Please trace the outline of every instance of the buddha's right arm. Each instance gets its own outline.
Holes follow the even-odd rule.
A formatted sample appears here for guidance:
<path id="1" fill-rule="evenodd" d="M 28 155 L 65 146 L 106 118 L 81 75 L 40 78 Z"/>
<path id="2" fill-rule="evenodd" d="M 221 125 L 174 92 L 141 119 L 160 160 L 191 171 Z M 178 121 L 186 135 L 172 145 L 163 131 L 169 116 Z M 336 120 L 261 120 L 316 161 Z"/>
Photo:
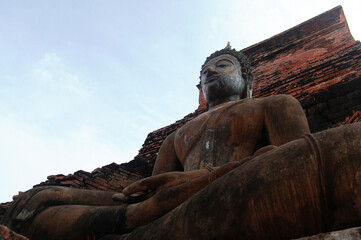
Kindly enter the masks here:
<path id="1" fill-rule="evenodd" d="M 180 189 L 188 194 L 192 195 L 228 172 L 252 159 L 256 155 L 248 157 L 236 161 L 230 162 L 224 165 L 217 167 L 209 167 L 201 169 L 184 172 L 176 171 L 163 173 L 139 180 L 126 187 L 121 193 L 114 194 L 113 200 L 128 203 L 135 203 L 144 201 L 158 193 L 163 192 L 163 194 L 169 190 L 166 189 L 172 189 L 173 194 L 176 189 Z M 262 148 L 260 154 L 261 154 L 276 147 L 277 146 L 268 146 L 263 150 Z M 171 197 L 171 194 L 167 194 Z M 181 196 L 179 199 L 183 199 Z"/>
<path id="2" fill-rule="evenodd" d="M 241 162 L 230 162 L 220 167 L 214 168 L 210 171 L 207 169 L 203 169 L 187 172 L 172 172 L 156 175 L 139 181 L 131 185 L 122 191 L 128 194 L 134 191 L 137 192 L 141 190 L 141 186 L 155 184 L 162 180 L 163 177 L 172 178 L 176 176 L 178 177 L 182 174 L 195 176 L 196 173 L 201 175 L 183 183 L 171 186 L 164 187 L 158 191 L 158 190 L 146 200 L 133 204 L 128 205 L 126 223 L 127 229 L 131 230 L 139 226 L 147 224 L 155 220 L 161 216 L 172 210 L 181 204 L 208 185 L 225 174 L 241 165 Z"/>
<path id="3" fill-rule="evenodd" d="M 122 202 L 127 203 L 135 203 L 140 202 L 145 200 L 164 189 L 170 188 L 176 186 L 181 185 L 208 174 L 212 169 L 200 169 L 198 170 L 184 172 L 176 171 L 163 173 L 151 176 L 137 181 L 131 184 L 123 189 L 122 193 L 117 193 L 113 195 L 113 200 Z"/>
<path id="4" fill-rule="evenodd" d="M 118 193 L 113 196 L 113 200 L 129 203 L 133 203 L 143 201 L 163 189 L 182 184 L 209 173 L 209 169 L 203 169 L 184 172 L 183 167 L 176 153 L 174 144 L 176 144 L 174 140 L 176 132 L 173 132 L 166 138 L 160 148 L 153 170 L 152 176 L 147 178 L 142 179 L 133 183 L 124 189 L 123 189 L 122 193 Z"/>
<path id="5" fill-rule="evenodd" d="M 182 165 L 177 156 L 175 151 L 174 142 L 175 132 L 167 137 L 160 148 L 156 162 L 153 171 L 153 175 L 135 182 L 123 189 L 122 193 L 118 193 L 113 196 L 113 200 L 128 203 L 135 203 L 144 201 L 162 190 L 176 186 L 183 185 L 182 188 L 186 188 L 190 184 L 182 185 L 186 183 L 190 183 L 192 191 L 196 191 L 199 190 L 210 183 L 210 179 L 218 178 L 234 168 L 250 160 L 253 156 L 248 157 L 234 162 L 229 163 L 219 167 L 209 167 L 197 170 L 184 172 Z M 268 146 L 259 150 L 260 154 L 275 147 L 276 146 Z M 196 184 L 196 187 L 194 181 L 198 182 L 203 184 Z"/>
<path id="6" fill-rule="evenodd" d="M 215 179 L 223 175 L 227 172 L 257 156 L 276 147 L 276 146 L 269 145 L 258 150 L 254 155 L 217 167 L 209 167 L 201 169 L 184 172 L 181 164 L 175 152 L 174 145 L 174 138 L 175 132 L 166 138 L 161 147 L 153 171 L 153 176 L 139 180 L 135 182 L 123 189 L 122 193 L 118 193 L 113 196 L 113 200 L 128 203 L 135 203 L 144 201 L 162 190 L 176 186 L 183 185 L 182 188 L 187 188 L 186 186 L 192 185 L 192 191 L 197 191 L 212 182 L 208 179 Z M 200 184 L 195 184 L 197 182 Z"/>
<path id="7" fill-rule="evenodd" d="M 152 175 L 157 175 L 163 173 L 175 171 L 183 171 L 183 167 L 179 159 L 178 158 L 176 153 L 174 144 L 175 144 L 174 138 L 175 138 L 176 131 L 172 133 L 171 133 L 164 141 L 161 146 L 154 166 Z"/>

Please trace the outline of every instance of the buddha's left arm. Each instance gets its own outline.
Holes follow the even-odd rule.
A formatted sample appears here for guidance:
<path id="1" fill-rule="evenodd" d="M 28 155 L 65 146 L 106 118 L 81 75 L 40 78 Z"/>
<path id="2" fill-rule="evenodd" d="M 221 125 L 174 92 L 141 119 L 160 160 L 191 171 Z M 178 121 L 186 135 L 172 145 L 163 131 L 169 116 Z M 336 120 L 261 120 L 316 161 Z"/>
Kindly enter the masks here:
<path id="1" fill-rule="evenodd" d="M 291 141 L 305 134 L 310 132 L 308 124 L 307 119 L 301 106 L 299 102 L 294 97 L 287 95 L 278 95 L 269 98 L 270 101 L 266 101 L 265 106 L 265 125 L 268 133 L 269 139 L 271 145 L 279 146 L 286 143 Z"/>

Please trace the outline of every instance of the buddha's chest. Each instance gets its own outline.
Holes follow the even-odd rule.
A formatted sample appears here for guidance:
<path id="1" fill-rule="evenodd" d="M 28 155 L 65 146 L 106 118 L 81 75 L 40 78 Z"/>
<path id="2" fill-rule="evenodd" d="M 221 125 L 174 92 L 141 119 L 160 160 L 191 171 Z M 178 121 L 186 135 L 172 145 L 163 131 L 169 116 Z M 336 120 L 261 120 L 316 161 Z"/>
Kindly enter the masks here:
<path id="1" fill-rule="evenodd" d="M 264 124 L 262 112 L 255 108 L 251 109 L 241 105 L 221 108 L 201 115 L 184 126 L 177 132 L 175 140 L 176 152 L 178 157 L 183 165 L 185 171 L 203 168 L 207 166 L 219 166 L 231 161 L 239 160 L 252 154 L 260 143 L 264 137 Z"/>

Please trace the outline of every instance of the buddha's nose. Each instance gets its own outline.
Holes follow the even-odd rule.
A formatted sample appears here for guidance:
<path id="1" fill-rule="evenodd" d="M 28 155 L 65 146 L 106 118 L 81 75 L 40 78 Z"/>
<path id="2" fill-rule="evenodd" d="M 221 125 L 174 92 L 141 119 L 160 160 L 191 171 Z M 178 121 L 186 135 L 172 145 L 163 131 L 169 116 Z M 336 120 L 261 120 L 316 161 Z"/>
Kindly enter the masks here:
<path id="1" fill-rule="evenodd" d="M 207 75 L 211 75 L 215 73 L 216 73 L 216 71 L 214 67 L 215 66 L 209 66 L 207 69 Z"/>

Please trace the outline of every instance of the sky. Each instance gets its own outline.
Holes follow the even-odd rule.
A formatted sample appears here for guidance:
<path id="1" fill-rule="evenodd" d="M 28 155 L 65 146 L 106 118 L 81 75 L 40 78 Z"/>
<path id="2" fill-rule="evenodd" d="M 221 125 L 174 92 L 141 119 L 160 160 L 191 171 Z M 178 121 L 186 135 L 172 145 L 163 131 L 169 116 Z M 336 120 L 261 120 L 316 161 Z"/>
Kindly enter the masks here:
<path id="1" fill-rule="evenodd" d="M 221 0 L 134 0 L 130 1 L 118 0 L 51 0 L 13 1 L 0 0 L 0 202 L 11 201 L 14 194 L 30 189 L 34 185 L 46 180 L 48 175 L 69 174 L 81 169 L 90 172 L 96 168 L 115 162 L 120 163 L 128 162 L 136 156 L 148 133 L 170 124 L 192 112 L 198 107 L 198 92 L 196 85 L 199 80 L 199 71 L 206 57 L 216 50 L 223 49 L 229 40 L 232 46 L 239 50 L 264 40 L 337 6 L 342 5 L 353 37 L 359 41 L 361 37 L 361 1 L 309 0 L 298 1 L 286 0 Z"/>

